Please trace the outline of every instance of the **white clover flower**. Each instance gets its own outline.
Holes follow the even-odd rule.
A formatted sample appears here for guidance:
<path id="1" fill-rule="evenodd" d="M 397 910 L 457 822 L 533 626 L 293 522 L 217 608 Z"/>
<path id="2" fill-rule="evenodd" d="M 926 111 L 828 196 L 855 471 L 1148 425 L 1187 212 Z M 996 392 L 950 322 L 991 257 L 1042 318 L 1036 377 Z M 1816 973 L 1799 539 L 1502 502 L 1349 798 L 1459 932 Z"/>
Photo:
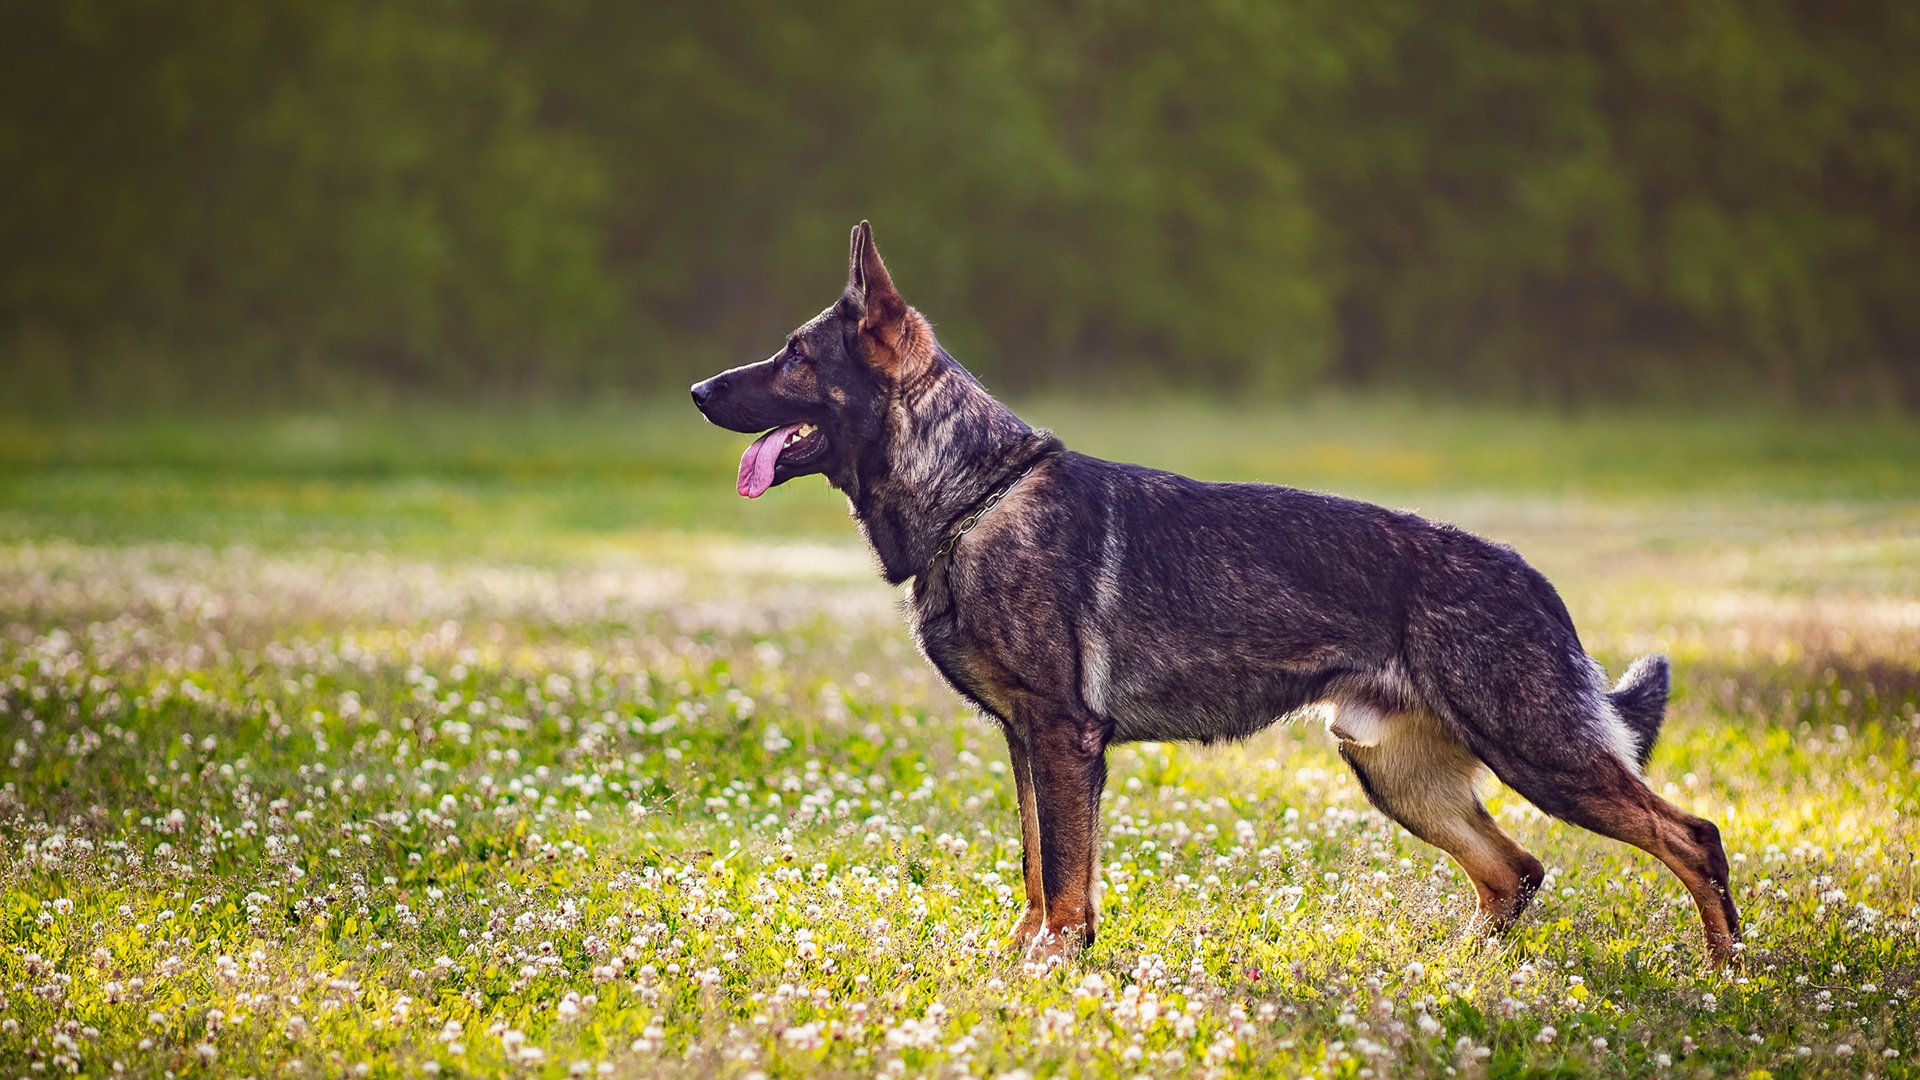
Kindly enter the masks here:
<path id="1" fill-rule="evenodd" d="M 782 1033 L 782 1041 L 792 1048 L 805 1052 L 816 1050 L 825 1045 L 825 1025 L 818 1020 L 809 1023 L 789 1028 Z"/>

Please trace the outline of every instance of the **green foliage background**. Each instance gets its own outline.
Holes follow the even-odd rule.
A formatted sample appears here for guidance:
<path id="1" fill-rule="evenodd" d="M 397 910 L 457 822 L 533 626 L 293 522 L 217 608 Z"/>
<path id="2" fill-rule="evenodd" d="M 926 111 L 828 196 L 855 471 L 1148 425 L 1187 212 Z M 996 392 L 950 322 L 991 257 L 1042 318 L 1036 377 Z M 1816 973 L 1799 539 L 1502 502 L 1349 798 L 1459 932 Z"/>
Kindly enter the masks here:
<path id="1" fill-rule="evenodd" d="M 837 289 L 846 228 L 870 216 L 898 279 L 960 357 L 998 388 L 1177 386 L 1265 395 L 1324 385 L 1529 401 L 1764 401 L 1792 405 L 1920 406 L 1920 6 L 1894 2 L 1280 2 L 896 3 L 621 3 L 613 0 L 227 3 L 0 0 L 0 367 L 16 409 L 152 402 L 292 402 L 428 395 L 486 399 L 664 391 L 716 366 L 758 357 Z"/>

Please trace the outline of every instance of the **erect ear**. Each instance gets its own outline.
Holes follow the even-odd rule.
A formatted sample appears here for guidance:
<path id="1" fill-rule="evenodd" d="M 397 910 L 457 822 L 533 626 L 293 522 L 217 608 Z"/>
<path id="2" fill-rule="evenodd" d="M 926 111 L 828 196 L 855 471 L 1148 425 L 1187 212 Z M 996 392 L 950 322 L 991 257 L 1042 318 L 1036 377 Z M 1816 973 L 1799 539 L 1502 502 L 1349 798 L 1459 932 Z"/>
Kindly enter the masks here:
<path id="1" fill-rule="evenodd" d="M 860 310 L 860 330 L 875 336 L 889 349 L 898 346 L 908 308 L 894 286 L 874 242 L 870 223 L 863 219 L 852 231 L 850 243 L 848 293 Z"/>

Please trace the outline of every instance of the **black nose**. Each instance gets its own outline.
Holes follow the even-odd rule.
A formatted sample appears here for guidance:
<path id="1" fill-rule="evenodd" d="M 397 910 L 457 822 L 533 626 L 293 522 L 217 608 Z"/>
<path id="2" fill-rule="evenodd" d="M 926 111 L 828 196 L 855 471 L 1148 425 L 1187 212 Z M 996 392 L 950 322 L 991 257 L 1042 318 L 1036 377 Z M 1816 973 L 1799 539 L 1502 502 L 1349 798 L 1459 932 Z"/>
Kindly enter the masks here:
<path id="1" fill-rule="evenodd" d="M 721 387 L 722 378 L 717 377 L 692 385 L 691 390 L 692 398 L 697 407 L 704 408 L 708 402 Z"/>

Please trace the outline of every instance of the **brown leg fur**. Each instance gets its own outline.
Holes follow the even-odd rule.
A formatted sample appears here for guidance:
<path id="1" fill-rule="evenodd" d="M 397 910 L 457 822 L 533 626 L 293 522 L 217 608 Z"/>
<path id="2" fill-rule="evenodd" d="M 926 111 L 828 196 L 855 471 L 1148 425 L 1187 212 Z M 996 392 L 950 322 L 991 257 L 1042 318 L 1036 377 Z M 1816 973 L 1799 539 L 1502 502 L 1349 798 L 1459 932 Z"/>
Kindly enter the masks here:
<path id="1" fill-rule="evenodd" d="M 1045 928 L 1046 902 L 1042 876 L 1040 826 L 1030 761 L 1023 738 L 1010 727 L 1002 727 L 1008 744 L 1021 828 L 1023 870 L 1026 904 L 1025 911 L 1012 932 L 1015 943 L 1024 951 Z"/>
<path id="2" fill-rule="evenodd" d="M 1681 881 L 1691 895 L 1701 916 L 1712 966 L 1721 967 L 1733 960 L 1741 934 L 1739 917 L 1732 896 L 1727 862 L 1716 825 L 1683 811 L 1655 795 L 1639 777 L 1620 762 L 1609 757 L 1580 772 L 1563 774 L 1552 792 L 1544 800 L 1516 785 L 1516 789 L 1556 816 L 1600 834 L 1636 846 L 1660 859 Z"/>
<path id="3" fill-rule="evenodd" d="M 1340 750 L 1374 805 L 1422 840 L 1448 853 L 1470 878 L 1477 892 L 1480 915 L 1487 930 L 1498 933 L 1510 927 L 1530 902 L 1545 874 L 1541 864 L 1499 829 L 1480 802 L 1475 790 L 1483 766 L 1455 739 L 1430 718 L 1408 714 L 1385 717 L 1369 727 L 1368 736 L 1379 740 L 1368 746 L 1343 741 Z"/>
<path id="4" fill-rule="evenodd" d="M 1040 842 L 1040 873 L 1044 899 L 1044 934 L 1035 944 L 1057 953 L 1092 940 L 1096 921 L 1094 879 L 1097 864 L 1098 816 L 1106 772 L 1103 747 L 1075 717 L 1034 710 L 1022 712 L 1032 776 Z"/>

